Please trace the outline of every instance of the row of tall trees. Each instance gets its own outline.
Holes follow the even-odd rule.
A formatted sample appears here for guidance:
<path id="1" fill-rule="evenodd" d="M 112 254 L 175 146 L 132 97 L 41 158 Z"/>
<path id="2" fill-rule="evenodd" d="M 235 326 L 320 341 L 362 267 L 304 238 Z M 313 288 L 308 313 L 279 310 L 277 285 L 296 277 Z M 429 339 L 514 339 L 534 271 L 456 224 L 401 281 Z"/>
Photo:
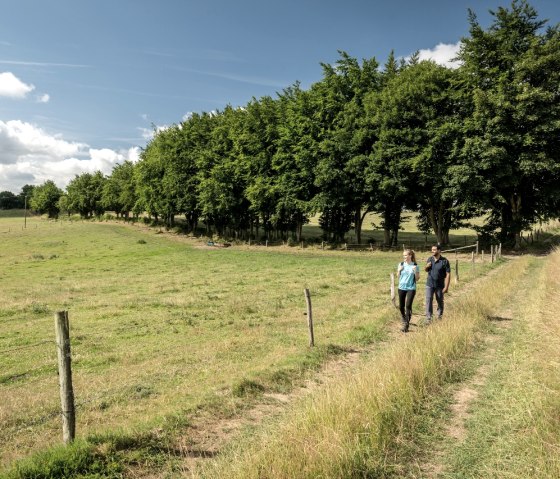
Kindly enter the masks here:
<path id="1" fill-rule="evenodd" d="M 514 0 L 510 7 L 492 12 L 494 20 L 489 29 L 482 29 L 474 13 L 469 12 L 470 35 L 462 40 L 458 68 L 450 69 L 414 56 L 407 61 L 397 61 L 392 53 L 382 68 L 374 58 L 358 61 L 342 51 L 335 65 L 323 64 L 323 78 L 305 91 L 297 82 L 274 97 L 255 98 L 243 107 L 193 115 L 188 119 L 156 133 L 141 153 L 139 162 L 119 164 L 107 178 L 100 173 L 78 175 L 60 195 L 56 203 L 60 209 L 75 211 L 86 217 L 110 210 L 124 216 L 145 212 L 172 227 L 180 215 L 191 231 L 201 223 L 210 231 L 237 237 L 301 235 L 302 226 L 317 213 L 326 238 L 340 241 L 352 227 L 359 242 L 366 213 L 380 213 L 386 244 L 396 244 L 404 209 L 418 211 L 421 231 L 434 231 L 440 243 L 447 243 L 450 230 L 478 214 L 490 214 L 484 231 L 516 245 L 521 232 L 535 222 L 560 215 L 560 33 L 557 26 L 547 28 L 526 0 Z"/>

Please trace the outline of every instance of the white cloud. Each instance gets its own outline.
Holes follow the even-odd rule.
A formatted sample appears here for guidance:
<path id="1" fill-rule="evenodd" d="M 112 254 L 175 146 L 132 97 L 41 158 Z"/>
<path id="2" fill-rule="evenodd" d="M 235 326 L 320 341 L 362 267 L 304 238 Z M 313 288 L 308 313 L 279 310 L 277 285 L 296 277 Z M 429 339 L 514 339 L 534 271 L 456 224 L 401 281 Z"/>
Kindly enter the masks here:
<path id="1" fill-rule="evenodd" d="M 151 129 L 140 127 L 136 128 L 141 132 L 142 138 L 148 141 L 152 140 L 154 136 L 154 132 L 158 133 L 162 131 L 164 131 L 170 127 L 167 125 L 153 125 L 155 126 Z"/>
<path id="2" fill-rule="evenodd" d="M 10 72 L 4 72 L 0 74 L 0 96 L 4 96 L 14 98 L 25 98 L 28 93 L 35 89 L 35 85 L 29 85 L 23 82 L 12 73 Z"/>
<path id="3" fill-rule="evenodd" d="M 118 152 L 110 149 L 95 149 L 84 143 L 66 141 L 58 135 L 51 135 L 36 126 L 16 120 L 4 122 L 0 120 L 0 191 L 7 190 L 18 193 L 24 184 L 41 184 L 50 179 L 54 181 L 59 187 L 64 188 L 75 176 L 87 172 L 94 172 L 98 170 L 105 174 L 110 174 L 114 166 L 127 160 L 138 162 L 140 148 L 132 148 Z"/>
<path id="4" fill-rule="evenodd" d="M 457 42 L 456 44 L 447 44 L 441 43 L 437 45 L 432 49 L 423 49 L 419 51 L 419 60 L 432 60 L 441 65 L 451 68 L 457 68 L 461 65 L 456 61 L 452 61 L 457 55 L 460 48 L 461 42 Z"/>
<path id="5" fill-rule="evenodd" d="M 50 100 L 50 95 L 48 94 L 44 94 L 37 96 L 37 102 L 40 103 L 48 103 Z"/>

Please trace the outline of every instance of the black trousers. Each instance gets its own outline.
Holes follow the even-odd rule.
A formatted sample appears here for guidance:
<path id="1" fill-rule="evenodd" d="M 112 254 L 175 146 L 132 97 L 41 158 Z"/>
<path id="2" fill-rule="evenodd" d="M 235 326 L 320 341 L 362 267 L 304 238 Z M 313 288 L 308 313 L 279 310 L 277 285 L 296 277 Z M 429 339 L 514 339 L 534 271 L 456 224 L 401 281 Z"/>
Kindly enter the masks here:
<path id="1" fill-rule="evenodd" d="M 410 322 L 412 311 L 412 307 L 413 301 L 417 290 L 404 290 L 398 289 L 399 303 L 399 308 L 404 322 Z"/>

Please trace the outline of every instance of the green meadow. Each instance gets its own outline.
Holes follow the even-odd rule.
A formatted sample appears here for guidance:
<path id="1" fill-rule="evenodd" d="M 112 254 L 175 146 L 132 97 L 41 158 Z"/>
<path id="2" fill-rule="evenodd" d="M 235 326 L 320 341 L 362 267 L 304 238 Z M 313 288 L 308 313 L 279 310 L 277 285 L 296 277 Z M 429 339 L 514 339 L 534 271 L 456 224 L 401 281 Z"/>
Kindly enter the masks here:
<path id="1" fill-rule="evenodd" d="M 187 436 L 195 419 L 203 413 L 214 421 L 237 416 L 276 393 L 287 393 L 300 386 L 330 360 L 361 348 L 380 349 L 395 341 L 399 318 L 390 301 L 389 275 L 401 257 L 400 252 L 352 252 L 283 246 L 270 248 L 235 245 L 229 248 L 208 247 L 204 241 L 137 225 L 125 225 L 114 222 L 49 221 L 28 216 L 25 227 L 21 216 L 0 217 L 0 268 L 2 275 L 0 294 L 0 456 L 2 467 L 10 468 L 26 457 L 39 457 L 62 440 L 53 314 L 66 309 L 70 319 L 73 379 L 77 414 L 77 440 L 73 452 L 83 449 L 90 460 L 83 471 L 100 470 L 98 477 L 123 477 L 128 467 L 173 470 L 179 453 L 170 451 Z M 452 285 L 451 299 L 469 290 L 469 284 L 504 263 L 470 263 L 470 254 L 459 255 L 460 282 Z M 309 348 L 304 287 L 311 291 L 316 347 Z M 14 475 L 6 477 L 95 477 L 52 473 Z M 423 311 L 421 293 L 413 306 L 417 316 Z M 70 454 L 59 448 L 52 456 Z"/>

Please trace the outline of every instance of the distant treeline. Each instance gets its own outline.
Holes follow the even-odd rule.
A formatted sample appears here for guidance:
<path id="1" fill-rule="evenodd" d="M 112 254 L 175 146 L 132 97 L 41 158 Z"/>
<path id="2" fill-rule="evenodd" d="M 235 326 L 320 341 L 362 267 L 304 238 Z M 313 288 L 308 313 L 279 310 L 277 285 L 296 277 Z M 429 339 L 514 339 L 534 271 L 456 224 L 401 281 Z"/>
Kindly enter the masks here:
<path id="1" fill-rule="evenodd" d="M 493 13 L 493 23 L 485 31 L 469 11 L 470 33 L 462 42 L 454 70 L 420 59 L 417 54 L 406 60 L 397 60 L 392 53 L 381 68 L 375 58 L 359 61 L 342 51 L 335 65 L 323 64 L 323 78 L 305 91 L 298 82 L 273 97 L 254 98 L 246 106 L 208 113 L 195 114 L 180 123 L 157 132 L 141 153 L 139 162 L 118 164 L 110 175 L 83 173 L 71 181 L 64 193 L 51 181 L 34 188 L 30 203 L 35 210 L 55 216 L 62 212 L 77 212 L 86 218 L 111 210 L 124 217 L 145 213 L 171 227 L 180 215 L 190 231 L 203 222 L 209 233 L 241 238 L 301 236 L 302 226 L 317 213 L 326 240 L 341 241 L 352 227 L 359 242 L 366 213 L 379 213 L 387 244 L 396 244 L 404 208 L 418 213 L 420 231 L 433 231 L 441 243 L 447 243 L 450 230 L 481 214 L 488 213 L 489 220 L 479 233 L 498 236 L 502 242 L 518 245 L 521 232 L 537 221 L 560 217 L 560 34 L 558 26 L 547 27 L 527 1 L 517 0 Z"/>

